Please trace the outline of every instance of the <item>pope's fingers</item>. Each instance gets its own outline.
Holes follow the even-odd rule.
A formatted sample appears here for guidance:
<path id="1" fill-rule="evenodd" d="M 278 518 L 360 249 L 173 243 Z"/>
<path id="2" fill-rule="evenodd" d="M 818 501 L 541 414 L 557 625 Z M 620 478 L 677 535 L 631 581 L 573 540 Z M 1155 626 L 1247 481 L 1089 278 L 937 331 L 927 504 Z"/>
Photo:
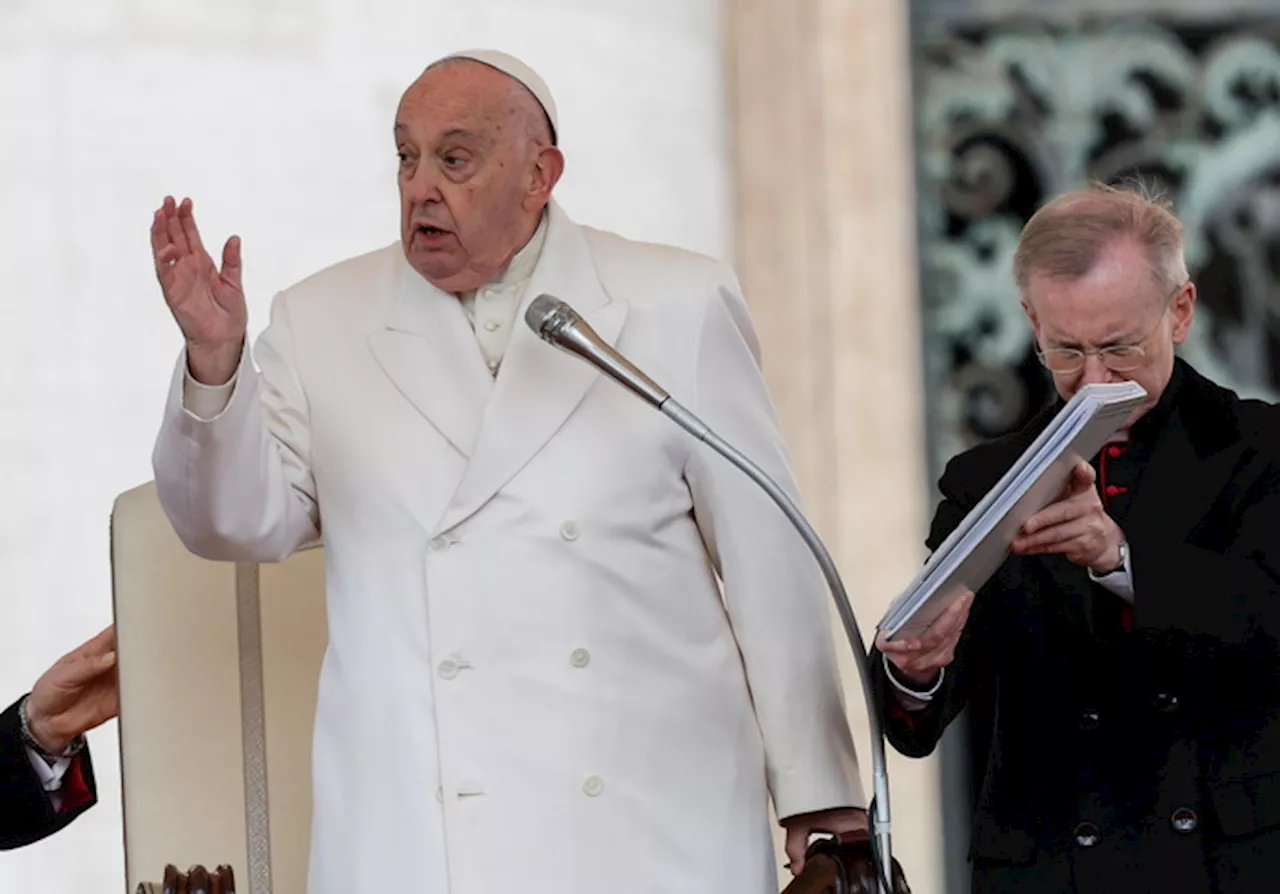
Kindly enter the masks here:
<path id="1" fill-rule="evenodd" d="M 167 227 L 163 209 L 157 209 L 154 214 L 150 230 L 150 235 L 153 253 L 157 254 L 166 246 L 170 244 L 170 240 L 168 236 Z"/>
<path id="2" fill-rule="evenodd" d="M 793 874 L 798 874 L 803 870 L 804 860 L 808 845 L 809 831 L 808 826 L 796 826 L 788 827 L 786 835 L 785 851 L 789 861 L 788 867 Z"/>
<path id="3" fill-rule="evenodd" d="M 242 286 L 242 273 L 241 242 L 239 237 L 232 235 L 226 242 L 223 249 L 221 275 L 239 291 L 243 291 Z"/>
<path id="4" fill-rule="evenodd" d="M 174 245 L 168 245 L 155 256 L 155 273 L 157 280 L 160 284 L 165 298 L 168 303 L 173 303 L 173 297 L 169 294 L 174 282 L 174 270 L 179 259 L 179 251 Z"/>
<path id="5" fill-rule="evenodd" d="M 189 199 L 184 199 L 178 210 L 179 223 L 186 241 L 192 252 L 203 253 L 204 249 L 194 217 L 193 210 L 193 202 Z"/>
<path id="6" fill-rule="evenodd" d="M 165 220 L 167 232 L 172 243 L 178 247 L 180 254 L 185 255 L 190 253 L 191 249 L 184 234 L 177 207 L 171 207 L 172 197 L 166 199 L 166 207 Z"/>
<path id="7" fill-rule="evenodd" d="M 162 277 L 166 270 L 176 262 L 179 253 L 169 237 L 167 223 L 159 211 L 152 225 L 151 238 L 155 271 L 158 278 Z"/>

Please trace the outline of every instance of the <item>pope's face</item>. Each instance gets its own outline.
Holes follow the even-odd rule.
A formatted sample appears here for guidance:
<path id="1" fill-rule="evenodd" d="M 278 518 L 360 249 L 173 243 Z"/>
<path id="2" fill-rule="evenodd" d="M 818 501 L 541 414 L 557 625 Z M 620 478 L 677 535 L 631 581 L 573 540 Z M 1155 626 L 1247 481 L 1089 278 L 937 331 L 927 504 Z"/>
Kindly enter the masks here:
<path id="1" fill-rule="evenodd" d="M 534 222 L 548 201 L 559 170 L 548 171 L 560 157 L 557 149 L 539 144 L 529 118 L 541 110 L 520 84 L 501 72 L 478 62 L 459 60 L 432 67 L 407 90 L 398 109 L 394 132 L 400 164 L 398 183 L 401 202 L 401 239 L 406 258 L 414 269 L 438 288 L 453 292 L 477 288 L 497 276 L 530 235 Z"/>

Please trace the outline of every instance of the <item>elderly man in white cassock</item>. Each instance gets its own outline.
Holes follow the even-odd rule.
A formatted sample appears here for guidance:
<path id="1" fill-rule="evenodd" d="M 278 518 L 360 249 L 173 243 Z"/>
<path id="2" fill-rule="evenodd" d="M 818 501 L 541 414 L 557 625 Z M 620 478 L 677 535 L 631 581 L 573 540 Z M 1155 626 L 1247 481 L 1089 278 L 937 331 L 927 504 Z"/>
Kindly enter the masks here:
<path id="1" fill-rule="evenodd" d="M 426 894 L 489 894 L 515 890 L 564 894 L 759 894 L 777 890 L 768 801 L 787 830 L 793 871 L 811 833 L 864 827 L 864 803 L 833 656 L 825 593 L 813 561 L 785 519 L 749 480 L 641 401 L 522 325 L 523 308 L 542 292 L 570 302 L 598 333 L 791 490 L 795 488 L 758 361 L 757 340 L 733 273 L 721 263 L 678 249 L 634 242 L 574 223 L 551 197 L 563 169 L 554 103 L 544 81 L 512 56 L 481 50 L 436 61 L 404 93 L 393 125 L 401 208 L 399 243 L 333 265 L 275 296 L 268 325 L 249 356 L 239 239 L 227 240 L 219 266 L 204 249 L 189 200 L 164 199 L 151 231 L 158 281 L 185 340 L 153 458 L 160 499 L 182 542 L 202 557 L 277 562 L 322 535 L 325 544 L 329 641 L 320 676 L 314 735 L 310 893 L 410 890 Z"/>

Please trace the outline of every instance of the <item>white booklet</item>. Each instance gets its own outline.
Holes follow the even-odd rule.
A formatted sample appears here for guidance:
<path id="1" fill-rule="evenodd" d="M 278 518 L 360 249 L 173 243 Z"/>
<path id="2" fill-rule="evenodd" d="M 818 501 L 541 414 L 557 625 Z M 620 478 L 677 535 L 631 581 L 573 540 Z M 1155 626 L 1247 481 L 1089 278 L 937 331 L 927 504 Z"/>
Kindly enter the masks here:
<path id="1" fill-rule="evenodd" d="M 1078 460 L 1091 460 L 1147 395 L 1137 382 L 1126 381 L 1117 383 L 1089 384 L 1080 388 L 1011 467 L 932 554 L 914 581 L 890 605 L 878 627 L 890 640 L 917 637 L 966 590 L 977 593 L 1008 556 L 1011 544 L 1028 518 L 1060 497 Z"/>

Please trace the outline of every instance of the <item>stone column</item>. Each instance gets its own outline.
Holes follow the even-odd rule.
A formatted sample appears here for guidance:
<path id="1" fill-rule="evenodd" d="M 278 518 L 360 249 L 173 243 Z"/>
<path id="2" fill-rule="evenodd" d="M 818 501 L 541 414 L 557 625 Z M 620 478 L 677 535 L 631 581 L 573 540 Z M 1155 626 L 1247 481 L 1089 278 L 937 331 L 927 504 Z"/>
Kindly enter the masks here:
<path id="1" fill-rule="evenodd" d="M 928 514 L 917 279 L 907 4 L 892 0 L 729 0 L 726 11 L 726 50 L 736 198 L 736 264 L 762 338 L 767 374 L 786 432 L 808 511 L 839 565 L 866 637 L 892 599 L 920 567 Z M 895 850 L 917 891 L 941 891 L 943 871 L 937 759 L 909 761 L 891 753 L 890 772 Z M 837 629 L 846 694 L 865 781 L 870 794 L 870 755 L 860 681 L 848 649 Z"/>

